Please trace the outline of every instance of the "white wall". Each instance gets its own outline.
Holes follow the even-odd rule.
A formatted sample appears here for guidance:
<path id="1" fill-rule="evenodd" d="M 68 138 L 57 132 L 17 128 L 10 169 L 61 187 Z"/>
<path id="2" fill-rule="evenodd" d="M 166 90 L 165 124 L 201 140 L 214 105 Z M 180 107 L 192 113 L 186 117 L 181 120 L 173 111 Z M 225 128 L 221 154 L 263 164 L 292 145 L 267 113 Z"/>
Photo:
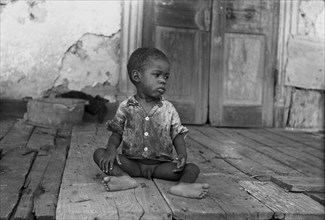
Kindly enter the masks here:
<path id="1" fill-rule="evenodd" d="M 72 0 L 21 0 L 15 1 L 1 0 L 1 30 L 0 39 L 1 45 L 0 98 L 12 98 L 17 99 L 28 96 L 35 98 L 41 96 L 46 91 L 63 83 L 68 89 L 79 90 L 104 86 L 113 87 L 107 91 L 114 91 L 118 80 L 119 68 L 118 60 L 119 56 L 120 37 L 121 3 L 117 0 L 96 0 L 92 1 Z"/>

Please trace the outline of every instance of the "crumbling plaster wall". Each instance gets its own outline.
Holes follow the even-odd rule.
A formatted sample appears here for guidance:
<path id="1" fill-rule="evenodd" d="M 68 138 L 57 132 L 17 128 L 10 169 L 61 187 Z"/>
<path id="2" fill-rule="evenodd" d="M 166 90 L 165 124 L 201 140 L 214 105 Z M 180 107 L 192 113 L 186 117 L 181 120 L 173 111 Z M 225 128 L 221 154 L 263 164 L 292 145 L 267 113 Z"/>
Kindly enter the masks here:
<path id="1" fill-rule="evenodd" d="M 121 4 L 119 0 L 101 1 L 83 1 L 79 0 L 71 1 L 27 0 L 0 0 L 1 6 L 1 32 L 0 36 L 1 46 L 0 98 L 20 99 L 27 96 L 35 98 L 40 97 L 52 90 L 73 90 L 86 91 L 87 93 L 105 96 L 109 99 L 114 99 L 119 76 L 119 59 L 120 37 Z"/>
<path id="2" fill-rule="evenodd" d="M 325 25 L 324 21 L 325 4 L 324 0 L 290 0 L 282 3 L 287 11 L 284 15 L 287 19 L 283 26 L 280 25 L 280 30 L 287 30 L 288 37 L 282 45 L 285 49 L 280 48 L 278 49 L 281 56 L 285 58 L 283 73 L 284 77 L 284 87 L 286 92 L 285 97 L 286 112 L 284 118 L 285 126 L 295 128 L 303 128 L 324 129 L 324 96 L 325 84 L 324 61 L 324 50 L 325 36 L 324 31 Z"/>

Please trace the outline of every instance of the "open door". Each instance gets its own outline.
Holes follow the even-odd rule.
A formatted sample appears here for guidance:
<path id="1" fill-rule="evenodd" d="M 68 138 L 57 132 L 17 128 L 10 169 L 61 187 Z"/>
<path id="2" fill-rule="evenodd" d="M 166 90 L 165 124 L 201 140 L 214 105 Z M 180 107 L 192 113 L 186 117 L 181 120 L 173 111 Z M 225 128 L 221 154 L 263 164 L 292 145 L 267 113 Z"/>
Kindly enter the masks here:
<path id="1" fill-rule="evenodd" d="M 211 124 L 217 126 L 246 127 L 272 127 L 273 115 L 274 71 L 275 61 L 277 30 L 277 22 L 279 10 L 279 4 L 277 0 L 225 0 L 217 1 L 213 1 L 213 14 L 211 36 L 210 82 L 209 101 L 209 116 Z"/>
<path id="2" fill-rule="evenodd" d="M 148 0 L 144 2 L 143 32 L 142 36 L 143 40 L 143 46 L 150 46 L 159 48 L 167 54 L 171 61 L 171 76 L 169 80 L 166 93 L 164 97 L 172 102 L 180 114 L 181 119 L 183 123 L 192 124 L 203 124 L 207 122 L 208 108 L 208 89 L 210 40 L 211 0 Z"/>

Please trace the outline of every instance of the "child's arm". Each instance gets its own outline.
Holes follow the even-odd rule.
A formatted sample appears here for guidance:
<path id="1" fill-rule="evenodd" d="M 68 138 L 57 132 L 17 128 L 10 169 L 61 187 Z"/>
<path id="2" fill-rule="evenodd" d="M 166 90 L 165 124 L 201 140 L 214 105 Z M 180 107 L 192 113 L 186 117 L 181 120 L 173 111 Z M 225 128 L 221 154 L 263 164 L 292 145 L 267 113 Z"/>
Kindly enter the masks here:
<path id="1" fill-rule="evenodd" d="M 174 138 L 173 143 L 173 144 L 177 153 L 177 157 L 176 160 L 178 161 L 177 164 L 177 169 L 173 170 L 173 172 L 181 172 L 184 168 L 186 164 L 187 158 L 187 151 L 185 143 L 184 136 L 183 134 L 179 134 Z"/>
<path id="2" fill-rule="evenodd" d="M 108 172 L 109 168 L 111 170 L 113 169 L 113 165 L 115 161 L 116 160 L 119 165 L 121 164 L 117 151 L 117 149 L 119 146 L 122 140 L 122 136 L 119 134 L 115 132 L 113 132 L 108 141 L 105 154 L 104 155 L 99 161 L 100 168 L 105 172 Z"/>

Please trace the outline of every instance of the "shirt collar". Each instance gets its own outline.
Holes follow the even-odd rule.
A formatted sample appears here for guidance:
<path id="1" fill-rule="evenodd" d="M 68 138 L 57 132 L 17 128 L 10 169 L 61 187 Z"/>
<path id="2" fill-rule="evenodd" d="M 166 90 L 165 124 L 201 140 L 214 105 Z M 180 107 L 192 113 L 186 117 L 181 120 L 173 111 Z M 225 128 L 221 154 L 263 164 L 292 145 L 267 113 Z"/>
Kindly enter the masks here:
<path id="1" fill-rule="evenodd" d="M 130 106 L 140 106 L 140 104 L 136 99 L 134 94 L 133 96 L 129 97 L 127 101 L 127 105 Z M 162 107 L 163 106 L 163 102 L 161 102 L 165 100 L 164 97 L 161 96 L 161 98 L 159 102 L 157 104 L 158 107 Z"/>

